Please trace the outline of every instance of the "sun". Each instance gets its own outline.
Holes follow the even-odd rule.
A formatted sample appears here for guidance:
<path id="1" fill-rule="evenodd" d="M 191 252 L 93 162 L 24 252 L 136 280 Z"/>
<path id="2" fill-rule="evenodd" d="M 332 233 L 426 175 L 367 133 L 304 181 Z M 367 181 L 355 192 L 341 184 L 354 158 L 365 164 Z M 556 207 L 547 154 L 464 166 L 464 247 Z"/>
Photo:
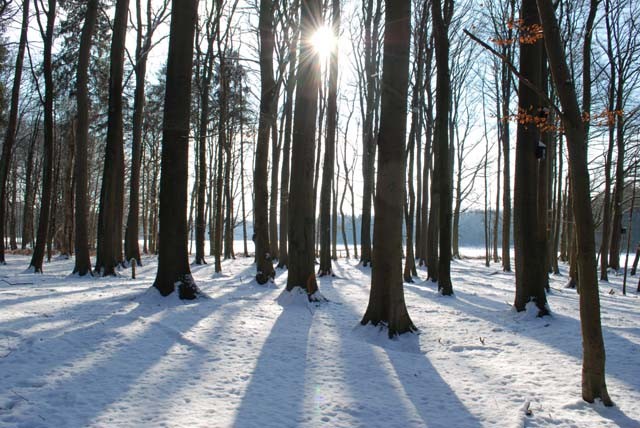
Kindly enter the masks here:
<path id="1" fill-rule="evenodd" d="M 338 42 L 336 36 L 335 36 L 331 27 L 322 25 L 313 34 L 310 40 L 310 42 L 315 52 L 317 52 L 321 60 L 326 60 L 337 47 Z"/>

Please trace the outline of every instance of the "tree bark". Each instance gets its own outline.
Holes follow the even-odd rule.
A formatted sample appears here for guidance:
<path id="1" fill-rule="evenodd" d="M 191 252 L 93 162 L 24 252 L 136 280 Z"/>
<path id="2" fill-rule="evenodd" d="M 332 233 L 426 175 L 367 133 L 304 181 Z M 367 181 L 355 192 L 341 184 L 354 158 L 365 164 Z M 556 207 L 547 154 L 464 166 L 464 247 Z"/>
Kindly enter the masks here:
<path id="1" fill-rule="evenodd" d="M 573 195 L 573 209 L 576 227 L 578 251 L 578 265 L 580 284 L 580 312 L 583 343 L 582 395 L 586 402 L 592 402 L 599 397 L 605 406 L 613 405 L 607 391 L 605 379 L 605 352 L 600 317 L 600 307 L 596 264 L 594 230 L 590 193 L 590 183 L 588 166 L 586 134 L 582 115 L 578 106 L 575 88 L 567 64 L 556 18 L 551 0 L 538 0 L 537 4 L 544 33 L 544 40 L 550 64 L 551 72 L 556 87 L 563 111 L 562 119 L 568 144 L 571 180 Z"/>
<path id="2" fill-rule="evenodd" d="M 308 43 L 302 43 L 300 49 L 300 62 L 298 69 L 292 148 L 289 212 L 296 214 L 289 217 L 289 271 L 286 290 L 290 291 L 296 287 L 302 287 L 312 300 L 317 290 L 317 285 L 315 277 L 314 230 L 315 217 L 314 206 L 315 197 L 313 189 L 317 106 L 320 81 L 320 65 L 318 55 Z M 310 0 L 301 4 L 301 18 L 302 40 L 308 40 L 321 20 L 321 0 Z"/>
<path id="3" fill-rule="evenodd" d="M 270 253 L 269 230 L 269 218 L 268 172 L 269 140 L 270 125 L 273 121 L 274 109 L 273 102 L 275 87 L 273 72 L 273 55 L 274 45 L 273 22 L 273 0 L 260 0 L 259 28 L 260 44 L 260 66 L 261 88 L 260 111 L 255 159 L 254 184 L 255 197 L 254 202 L 254 222 L 255 252 L 257 267 L 256 280 L 259 284 L 263 284 L 275 277 L 275 273 Z"/>
<path id="4" fill-rule="evenodd" d="M 95 270 L 102 276 L 109 276 L 116 275 L 116 266 L 123 264 L 123 243 L 122 236 L 124 197 L 124 156 L 123 133 L 123 77 L 125 45 L 129 0 L 117 0 L 110 56 L 109 106 L 106 150 L 99 211 L 97 253 Z"/>
<path id="5" fill-rule="evenodd" d="M 8 201 L 6 187 L 13 148 L 15 142 L 18 123 L 18 113 L 20 89 L 22 77 L 24 54 L 27 41 L 27 36 L 29 21 L 29 10 L 30 0 L 23 0 L 23 10 L 20 37 L 16 59 L 9 115 L 0 161 L 0 202 L 0 234 L 0 239 L 4 239 L 5 215 L 5 206 L 4 201 Z M 4 243 L 0 247 L 0 264 L 5 264 Z"/>
<path id="6" fill-rule="evenodd" d="M 279 239 L 279 251 L 278 268 L 284 268 L 288 266 L 288 241 L 289 195 L 290 163 L 291 136 L 293 117 L 293 99 L 296 86 L 296 73 L 298 42 L 298 28 L 293 33 L 294 37 L 290 47 L 289 68 L 286 86 L 286 96 L 284 106 L 285 123 L 281 173 L 280 208 Z M 297 7 L 295 13 L 297 17 Z"/>
<path id="7" fill-rule="evenodd" d="M 91 265 L 88 240 L 88 161 L 89 100 L 88 93 L 88 70 L 93 32 L 97 21 L 98 5 L 98 0 L 88 0 L 84 25 L 82 30 L 78 62 L 76 92 L 77 103 L 76 140 L 76 161 L 74 170 L 75 190 L 75 263 L 73 273 L 84 276 L 91 273 Z"/>
<path id="8" fill-rule="evenodd" d="M 173 0 L 172 5 L 164 108 L 160 194 L 160 229 L 159 233 L 160 247 L 158 258 L 158 268 L 154 285 L 164 297 L 174 292 L 177 283 L 180 299 L 195 299 L 199 291 L 191 275 L 188 258 L 187 240 L 188 236 L 187 221 L 188 167 L 192 67 L 195 25 L 196 26 L 198 0 Z"/>
<path id="9" fill-rule="evenodd" d="M 434 145 L 439 147 L 439 158 L 435 160 L 438 165 L 439 185 L 439 253 L 437 278 L 439 291 L 444 295 L 453 295 L 450 272 L 451 251 L 452 183 L 448 129 L 448 121 L 451 104 L 451 96 L 449 68 L 449 51 L 448 28 L 453 11 L 453 1 L 445 0 L 443 5 L 440 0 L 432 0 L 432 13 L 435 48 L 435 56 L 437 68 L 436 91 L 436 115 L 434 133 Z"/>
<path id="10" fill-rule="evenodd" d="M 42 187 L 40 213 L 36 239 L 36 243 L 30 264 L 30 269 L 37 273 L 41 273 L 43 264 L 49 226 L 49 219 L 51 208 L 53 185 L 54 137 L 54 122 L 53 111 L 54 91 L 52 61 L 52 50 L 54 30 L 56 0 L 48 0 L 48 9 L 45 13 L 47 17 L 46 29 L 43 35 L 44 46 L 43 59 L 43 72 L 45 80 L 44 119 L 44 146 Z M 39 20 L 39 11 L 37 11 L 38 16 Z M 38 9 L 36 1 L 36 9 Z"/>
<path id="11" fill-rule="evenodd" d="M 538 175 L 539 161 L 535 153 L 541 138 L 540 131 L 532 119 L 538 117 L 543 106 L 537 93 L 520 81 L 518 90 L 519 94 L 519 114 L 526 118 L 526 121 L 519 121 L 517 129 L 514 189 L 514 229 L 516 288 L 514 305 L 517 311 L 524 311 L 527 303 L 534 302 L 538 309 L 538 316 L 543 316 L 548 314 L 545 290 L 544 289 L 547 272 L 543 256 L 544 247 L 539 238 L 540 219 L 539 214 L 539 190 Z M 520 44 L 520 74 L 538 87 L 542 87 L 543 53 L 544 46 L 541 39 Z M 539 20 L 535 0 L 523 0 L 520 18 L 525 29 L 539 24 Z"/>
<path id="12" fill-rule="evenodd" d="M 410 34 L 410 0 L 386 0 L 385 5 L 385 23 L 380 130 L 375 211 L 373 260 L 371 289 L 368 307 L 361 321 L 363 325 L 385 323 L 390 338 L 403 333 L 416 331 L 405 304 L 402 277 L 402 239 L 403 205 L 405 178 L 405 156 Z"/>
<path id="13" fill-rule="evenodd" d="M 371 230 L 371 212 L 374 183 L 374 169 L 376 146 L 376 140 L 374 132 L 374 115 L 376 108 L 375 83 L 378 67 L 377 53 L 379 24 L 381 17 L 381 0 L 375 0 L 376 7 L 374 12 L 374 0 L 365 0 L 363 8 L 365 14 L 364 33 L 365 53 L 364 51 L 366 91 L 366 107 L 363 126 L 363 155 L 362 159 L 363 181 L 363 195 L 361 225 L 361 248 L 360 259 L 362 266 L 370 266 L 372 255 Z"/>
<path id="14" fill-rule="evenodd" d="M 336 133 L 338 113 L 337 104 L 338 72 L 338 45 L 331 50 L 327 107 L 327 127 L 320 200 L 320 259 L 319 276 L 332 275 L 331 248 L 331 191 L 334 177 L 335 159 Z M 340 0 L 332 0 L 332 31 L 336 36 L 340 34 Z"/>

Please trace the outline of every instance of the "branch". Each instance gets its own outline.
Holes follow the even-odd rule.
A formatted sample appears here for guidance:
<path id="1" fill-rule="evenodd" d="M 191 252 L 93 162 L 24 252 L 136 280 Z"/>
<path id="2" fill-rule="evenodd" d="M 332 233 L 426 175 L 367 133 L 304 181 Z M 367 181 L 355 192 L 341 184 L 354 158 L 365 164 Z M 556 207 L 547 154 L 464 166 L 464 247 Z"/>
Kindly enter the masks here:
<path id="1" fill-rule="evenodd" d="M 561 116 L 563 116 L 562 110 L 541 90 L 528 79 L 521 74 L 519 72 L 516 67 L 512 64 L 506 56 L 497 51 L 489 45 L 481 40 L 466 29 L 463 29 L 463 32 L 474 41 L 490 52 L 494 55 L 501 59 L 514 75 L 523 83 L 537 94 L 548 106 L 552 108 Z"/>

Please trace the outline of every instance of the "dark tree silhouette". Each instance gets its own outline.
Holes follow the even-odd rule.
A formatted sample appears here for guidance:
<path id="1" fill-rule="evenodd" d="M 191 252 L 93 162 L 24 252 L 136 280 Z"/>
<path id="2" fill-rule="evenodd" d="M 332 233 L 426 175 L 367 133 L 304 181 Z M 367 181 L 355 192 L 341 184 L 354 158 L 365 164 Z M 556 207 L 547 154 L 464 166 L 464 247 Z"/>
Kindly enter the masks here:
<path id="1" fill-rule="evenodd" d="M 77 109 L 75 157 L 76 157 L 74 170 L 75 188 L 75 264 L 73 272 L 81 276 L 91 273 L 91 265 L 88 241 L 88 191 L 87 187 L 88 177 L 88 160 L 89 101 L 88 92 L 88 70 L 93 32 L 97 21 L 98 5 L 98 0 L 90 0 L 87 4 L 85 19 L 82 31 L 79 51 L 76 88 Z"/>
<path id="2" fill-rule="evenodd" d="M 379 145 L 375 210 L 373 259 L 371 291 L 367 309 L 361 321 L 363 325 L 385 323 L 388 328 L 389 337 L 416 330 L 409 316 L 404 299 L 403 286 L 402 253 L 402 239 L 403 205 L 405 178 L 405 158 L 410 32 L 410 0 L 386 0 L 385 5 L 385 25 Z"/>
<path id="3" fill-rule="evenodd" d="M 197 19 L 197 0 L 173 0 L 172 4 L 170 34 L 167 67 L 165 100 L 164 105 L 162 151 L 160 189 L 159 234 L 160 245 L 158 257 L 158 269 L 154 285 L 164 297 L 174 292 L 177 283 L 180 299 L 195 299 L 199 291 L 191 275 L 188 258 L 187 240 L 188 236 L 187 219 L 187 204 L 189 132 L 194 36 Z"/>

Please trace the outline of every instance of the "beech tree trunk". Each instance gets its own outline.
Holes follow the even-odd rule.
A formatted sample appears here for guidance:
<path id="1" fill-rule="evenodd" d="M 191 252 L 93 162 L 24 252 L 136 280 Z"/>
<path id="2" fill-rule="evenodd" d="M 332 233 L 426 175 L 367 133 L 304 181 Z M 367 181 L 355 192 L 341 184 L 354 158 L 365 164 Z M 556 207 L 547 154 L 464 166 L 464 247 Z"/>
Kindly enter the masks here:
<path id="1" fill-rule="evenodd" d="M 270 253 L 269 230 L 268 161 L 269 151 L 269 135 L 270 125 L 273 121 L 274 109 L 273 102 L 275 87 L 273 72 L 273 55 L 274 45 L 273 22 L 273 0 L 260 0 L 259 34 L 260 40 L 260 65 L 261 87 L 260 112 L 258 127 L 258 134 L 256 146 L 254 180 L 254 220 L 255 252 L 257 268 L 256 280 L 259 284 L 263 284 L 275 277 L 275 273 Z"/>
<path id="2" fill-rule="evenodd" d="M 297 287 L 302 287 L 307 293 L 310 300 L 318 290 L 315 275 L 315 244 L 314 227 L 315 219 L 314 204 L 315 196 L 313 191 L 317 104 L 320 81 L 320 64 L 318 55 L 308 43 L 302 43 L 300 47 L 300 63 L 298 67 L 297 83 L 293 129 L 289 210 L 293 214 L 289 219 L 289 270 L 286 289 L 290 291 Z M 302 40 L 308 40 L 322 20 L 321 0 L 310 0 L 301 3 L 301 18 L 300 23 Z"/>
<path id="3" fill-rule="evenodd" d="M 286 84 L 286 96 L 284 106 L 285 124 L 284 128 L 281 176 L 280 181 L 281 185 L 280 196 L 279 249 L 278 268 L 284 268 L 288 266 L 288 236 L 289 202 L 290 159 L 291 141 L 291 135 L 293 119 L 293 98 L 297 80 L 296 73 L 298 42 L 298 28 L 293 33 L 293 41 L 290 46 L 289 67 L 288 76 Z M 296 8 L 295 15 L 299 14 Z"/>
<path id="4" fill-rule="evenodd" d="M 519 111 L 526 115 L 528 123 L 518 122 L 517 132 L 514 189 L 514 228 L 516 289 L 514 305 L 517 311 L 524 311 L 527 303 L 534 302 L 538 308 L 538 317 L 548 314 L 544 287 L 547 270 L 543 255 L 544 248 L 541 244 L 538 233 L 540 227 L 539 206 L 538 160 L 536 154 L 537 147 L 541 138 L 540 131 L 533 122 L 543 107 L 540 97 L 520 80 L 519 87 Z M 544 45 L 541 39 L 536 41 L 520 44 L 520 73 L 537 87 L 542 88 L 543 54 Z M 525 29 L 539 24 L 535 0 L 523 0 L 520 16 Z"/>
<path id="5" fill-rule="evenodd" d="M 336 46 L 331 50 L 327 110 L 327 127 L 320 200 L 320 259 L 319 276 L 332 275 L 331 251 L 331 209 L 332 205 L 331 191 L 334 179 L 336 132 L 338 115 L 337 102 L 338 74 L 338 47 Z M 340 0 L 332 0 L 332 28 L 333 34 L 340 35 Z"/>
<path id="6" fill-rule="evenodd" d="M 211 81 L 213 73 L 213 32 L 209 27 L 210 23 L 208 21 L 207 26 L 207 50 L 204 57 L 200 79 L 200 108 L 198 152 L 198 181 L 196 219 L 195 223 L 196 237 L 196 243 L 195 264 L 199 265 L 206 264 L 205 255 L 205 235 L 206 229 L 205 200 L 207 185 L 207 155 L 206 151 L 208 126 L 209 122 L 209 101 Z M 209 21 L 212 16 L 212 11 L 209 16 Z"/>
<path id="7" fill-rule="evenodd" d="M 583 344 L 582 397 L 586 402 L 592 402 L 599 397 L 605 406 L 614 405 L 607 392 L 605 377 L 605 351 L 601 326 L 597 271 L 596 266 L 594 229 L 590 193 L 590 182 L 588 166 L 586 134 L 582 114 L 578 106 L 577 97 L 566 59 L 553 6 L 551 0 L 536 0 L 544 33 L 544 41 L 550 65 L 551 72 L 563 110 L 562 120 L 568 144 L 571 180 L 573 195 L 573 209 L 576 229 L 578 250 L 578 265 L 580 285 L 580 313 Z"/>
<path id="8" fill-rule="evenodd" d="M 22 78 L 23 63 L 26 44 L 29 21 L 29 10 L 30 0 L 24 0 L 22 6 L 23 10 L 20 37 L 16 58 L 13 84 L 12 89 L 10 109 L 0 161 L 0 239 L 4 240 L 5 232 L 5 211 L 6 207 L 4 201 L 8 200 L 6 188 L 9 170 L 9 166 L 11 162 L 13 147 L 15 143 L 18 120 L 19 97 Z M 4 241 L 0 247 L 0 264 L 5 264 Z"/>
<path id="9" fill-rule="evenodd" d="M 371 229 L 371 212 L 374 181 L 374 169 L 376 146 L 374 127 L 375 120 L 374 116 L 377 104 L 375 95 L 376 87 L 375 83 L 378 67 L 377 53 L 379 25 L 381 17 L 381 0 L 376 0 L 374 9 L 374 0 L 365 0 L 363 4 L 364 18 L 364 42 L 365 46 L 364 57 L 364 68 L 366 87 L 365 91 L 366 97 L 365 111 L 363 127 L 363 149 L 362 160 L 363 182 L 363 195 L 361 225 L 361 234 L 360 239 L 361 245 L 360 262 L 365 267 L 370 265 L 372 256 Z"/>
<path id="10" fill-rule="evenodd" d="M 91 273 L 91 265 L 88 240 L 88 142 L 89 119 L 88 72 L 93 31 L 96 25 L 98 9 L 98 0 L 88 0 L 84 25 L 82 30 L 78 62 L 76 92 L 77 104 L 76 139 L 75 153 L 76 159 L 74 170 L 75 192 L 75 264 L 73 273 L 84 276 Z"/>
<path id="11" fill-rule="evenodd" d="M 417 331 L 408 313 L 404 299 L 402 269 L 402 240 L 403 206 L 405 179 L 405 156 L 410 34 L 410 0 L 386 0 L 385 5 L 385 23 L 381 107 L 375 212 L 372 278 L 368 307 L 361 321 L 363 325 L 385 323 L 390 338 L 403 333 Z"/>
<path id="12" fill-rule="evenodd" d="M 160 244 L 158 259 L 158 268 L 154 286 L 165 297 L 173 292 L 177 283 L 180 299 L 195 299 L 199 291 L 191 275 L 188 257 L 187 240 L 188 236 L 187 219 L 187 210 L 190 114 L 192 69 L 194 38 L 197 15 L 198 0 L 173 0 L 172 5 L 164 109 L 160 193 L 160 210 L 159 214 L 160 226 L 159 236 Z"/>
<path id="13" fill-rule="evenodd" d="M 434 145 L 439 147 L 439 158 L 437 158 L 439 179 L 439 253 L 437 278 L 439 291 L 444 295 L 453 295 L 450 273 L 451 253 L 452 182 L 448 128 L 449 113 L 451 106 L 451 96 L 449 68 L 449 52 L 448 29 L 453 12 L 453 0 L 446 0 L 441 4 L 441 0 L 432 0 L 432 19 L 433 19 L 435 55 L 437 67 L 436 91 L 436 116 L 434 132 Z"/>
<path id="14" fill-rule="evenodd" d="M 48 8 L 45 12 L 47 19 L 46 29 L 43 35 L 44 46 L 43 59 L 43 72 L 45 80 L 44 119 L 44 153 L 42 163 L 43 170 L 40 212 L 35 246 L 29 268 L 38 273 L 42 272 L 49 225 L 49 219 L 51 208 L 53 185 L 54 139 L 54 120 L 53 111 L 54 91 L 52 61 L 52 50 L 55 18 L 56 0 L 48 0 Z M 37 10 L 38 16 L 41 11 Z"/>
<path id="15" fill-rule="evenodd" d="M 125 45 L 129 0 L 117 0 L 116 7 L 110 57 L 109 105 L 106 150 L 99 211 L 97 253 L 95 270 L 102 276 L 116 275 L 116 266 L 123 264 L 123 242 L 122 238 L 124 197 L 124 158 L 123 125 L 123 77 Z"/>
<path id="16" fill-rule="evenodd" d="M 35 180 L 33 176 L 34 166 L 34 160 L 40 125 L 40 114 L 35 119 L 33 130 L 30 139 L 25 168 L 25 188 L 23 200 L 25 201 L 22 215 L 23 221 L 21 247 L 23 249 L 32 244 L 33 238 L 33 223 L 34 205 L 33 201 L 35 192 Z"/>
<path id="17" fill-rule="evenodd" d="M 147 0 L 147 11 L 146 32 L 143 37 L 142 30 L 143 24 L 141 6 L 141 0 L 136 0 L 137 22 L 136 55 L 136 64 L 134 68 L 136 82 L 134 96 L 134 103 L 132 141 L 131 170 L 129 198 L 129 209 L 127 219 L 125 235 L 125 262 L 135 261 L 138 266 L 142 266 L 138 239 L 139 235 L 140 187 L 140 173 L 142 157 L 142 134 L 145 98 L 145 82 L 148 56 L 152 45 L 152 37 L 156 25 L 151 18 L 151 11 L 152 7 L 151 0 Z"/>

